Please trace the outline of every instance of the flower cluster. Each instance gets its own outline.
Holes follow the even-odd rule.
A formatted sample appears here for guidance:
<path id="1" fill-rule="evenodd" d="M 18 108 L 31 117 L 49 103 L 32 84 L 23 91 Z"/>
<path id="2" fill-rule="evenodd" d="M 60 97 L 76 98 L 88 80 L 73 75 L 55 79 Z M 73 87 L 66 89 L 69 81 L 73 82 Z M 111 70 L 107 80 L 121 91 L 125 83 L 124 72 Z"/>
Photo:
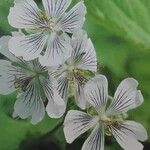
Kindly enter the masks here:
<path id="1" fill-rule="evenodd" d="M 113 135 L 122 148 L 126 150 L 143 150 L 143 145 L 137 141 L 145 141 L 147 138 L 147 133 L 142 125 L 133 121 L 126 120 L 125 114 L 131 109 L 135 108 L 141 105 L 143 101 L 143 97 L 140 91 L 137 90 L 138 82 L 132 78 L 128 78 L 123 80 L 118 87 L 114 95 L 114 98 L 108 95 L 108 82 L 105 76 L 97 74 L 97 61 L 95 49 L 91 40 L 82 29 L 85 20 L 86 8 L 83 1 L 78 2 L 75 6 L 68 10 L 72 0 L 42 0 L 43 7 L 39 8 L 33 0 L 14 0 L 14 6 L 10 10 L 8 17 L 9 24 L 13 27 L 18 29 L 17 33 L 13 31 L 11 36 L 3 36 L 0 40 L 0 53 L 4 55 L 5 59 L 0 59 L 0 93 L 6 95 L 11 93 L 17 90 L 18 95 L 14 107 L 13 117 L 19 117 L 23 119 L 31 117 L 31 123 L 36 124 L 42 120 L 46 111 L 50 118 L 60 118 L 66 113 L 64 124 L 64 131 L 65 137 L 68 143 L 72 143 L 76 138 L 90 129 L 92 129 L 92 132 L 83 145 L 82 150 L 104 150 L 104 135 L 112 136 Z M 73 95 L 77 106 L 83 111 L 75 110 L 70 110 L 66 112 L 67 103 L 70 95 Z"/>

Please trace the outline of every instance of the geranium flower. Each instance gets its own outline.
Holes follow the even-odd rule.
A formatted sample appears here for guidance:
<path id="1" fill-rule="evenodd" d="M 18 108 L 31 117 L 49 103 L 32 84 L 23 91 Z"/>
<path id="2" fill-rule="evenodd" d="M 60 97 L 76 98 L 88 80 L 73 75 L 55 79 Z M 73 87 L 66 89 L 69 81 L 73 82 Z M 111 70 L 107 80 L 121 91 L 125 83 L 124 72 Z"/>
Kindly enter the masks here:
<path id="1" fill-rule="evenodd" d="M 53 74 L 57 79 L 58 81 L 58 89 L 62 98 L 63 98 L 66 103 L 68 103 L 67 102 L 71 87 L 73 87 L 72 89 L 74 90 L 77 104 L 80 108 L 85 109 L 86 105 L 87 102 L 85 101 L 83 87 L 84 89 L 84 85 L 87 80 L 85 76 L 84 71 L 88 71 L 95 72 L 97 71 L 97 65 L 96 52 L 93 45 L 91 40 L 87 37 L 86 33 L 80 31 L 76 34 L 73 34 L 72 41 L 71 39 L 72 52 L 71 56 L 61 65 L 54 69 Z"/>
<path id="2" fill-rule="evenodd" d="M 109 106 L 108 105 L 108 85 L 106 77 L 102 75 L 98 75 L 91 79 L 85 86 L 85 94 L 88 102 L 93 106 L 90 111 L 86 113 L 79 111 L 73 110 L 69 111 L 65 118 L 64 125 L 64 131 L 67 142 L 71 143 L 78 137 L 82 134 L 90 129 L 93 129 L 92 133 L 89 136 L 83 145 L 82 150 L 104 150 L 104 135 L 113 135 L 117 141 L 124 150 L 143 150 L 143 145 L 139 141 L 145 141 L 147 138 L 147 133 L 143 126 L 138 123 L 133 121 L 125 120 L 121 116 L 121 114 L 125 113 L 129 110 L 137 107 L 142 104 L 143 100 L 143 96 L 139 90 L 137 90 L 138 82 L 132 78 L 128 78 L 122 81 L 118 87 L 115 93 L 114 97 Z"/>
<path id="3" fill-rule="evenodd" d="M 48 114 L 51 118 L 57 118 L 61 117 L 65 110 L 65 104 L 62 98 L 58 95 L 57 86 L 57 82 L 52 76 L 48 75 L 48 72 L 46 67 L 41 66 L 37 59 L 27 62 L 20 58 L 16 58 L 14 55 L 9 52 L 8 47 L 8 42 L 11 37 L 9 36 L 5 36 L 0 39 L 0 43 L 1 47 L 0 49 L 0 53 L 7 57 L 7 60 L 1 59 L 0 60 L 0 93 L 4 95 L 10 94 L 11 93 L 15 91 L 18 91 L 19 93 L 17 97 L 17 101 L 15 103 L 13 116 L 16 117 L 18 116 L 23 119 L 30 117 L 32 117 L 31 122 L 33 124 L 35 124 L 42 120 L 45 114 L 45 104 L 46 106 L 46 110 Z"/>
<path id="4" fill-rule="evenodd" d="M 44 8 L 44 10 L 39 9 L 35 2 L 32 0 L 14 0 L 14 7 L 10 8 L 10 12 L 8 18 L 9 24 L 14 27 L 20 29 L 24 29 L 31 34 L 22 35 L 24 36 L 15 37 L 11 38 L 9 42 L 9 49 L 14 55 L 18 56 L 22 56 L 26 60 L 31 60 L 37 58 L 39 58 L 40 63 L 45 66 L 54 66 L 62 63 L 66 59 L 70 56 L 71 51 L 70 46 L 68 41 L 69 37 L 67 33 L 71 33 L 78 31 L 83 25 L 85 19 L 86 9 L 83 1 L 76 4 L 71 10 L 66 12 L 71 3 L 71 0 L 42 0 Z"/>

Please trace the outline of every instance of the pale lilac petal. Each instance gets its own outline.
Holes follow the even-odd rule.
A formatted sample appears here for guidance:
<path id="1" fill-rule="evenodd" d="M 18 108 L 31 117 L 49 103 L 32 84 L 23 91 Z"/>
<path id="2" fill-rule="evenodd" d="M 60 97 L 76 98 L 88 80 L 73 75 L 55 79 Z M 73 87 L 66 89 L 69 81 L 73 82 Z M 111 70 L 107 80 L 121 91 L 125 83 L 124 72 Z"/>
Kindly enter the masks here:
<path id="1" fill-rule="evenodd" d="M 15 6 L 10 8 L 10 12 L 8 16 L 8 20 L 10 25 L 16 28 L 21 28 L 19 29 L 26 28 L 34 29 L 37 28 L 42 27 L 44 24 L 43 20 L 41 19 L 39 14 L 39 10 L 36 4 L 33 0 L 15 0 L 14 5 Z"/>
<path id="2" fill-rule="evenodd" d="M 82 27 L 84 23 L 86 11 L 86 8 L 83 2 L 84 1 L 82 1 L 78 3 L 67 13 L 66 14 L 59 22 L 58 25 L 61 29 L 61 30 L 65 32 L 72 33 L 77 31 L 82 28 Z"/>
<path id="3" fill-rule="evenodd" d="M 32 115 L 31 122 L 33 125 L 39 123 L 41 120 L 42 122 L 43 117 L 44 119 L 45 113 L 45 108 L 42 100 L 41 97 L 38 101 L 37 99 L 36 105 L 34 111 Z"/>
<path id="4" fill-rule="evenodd" d="M 121 147 L 125 150 L 143 150 L 143 145 L 137 141 L 138 140 L 134 138 L 129 136 L 126 132 L 121 131 L 114 127 L 110 130 L 112 130 L 112 133 L 115 138 Z"/>
<path id="5" fill-rule="evenodd" d="M 65 103 L 59 94 L 58 95 L 57 86 L 58 86 L 56 80 L 52 77 L 48 76 L 50 77 L 48 79 L 44 81 L 43 86 L 44 91 L 46 96 L 48 100 L 48 104 L 47 105 L 46 110 L 48 114 L 51 118 L 59 118 L 64 114 L 66 109 L 66 105 Z"/>
<path id="6" fill-rule="evenodd" d="M 101 75 L 97 75 L 85 84 L 85 95 L 87 100 L 90 104 L 96 108 L 97 112 L 99 112 L 106 107 L 106 105 L 108 97 L 108 82 L 105 76 Z"/>
<path id="7" fill-rule="evenodd" d="M 84 143 L 81 150 L 104 150 L 104 130 L 102 126 L 101 128 L 99 123 L 94 129 L 90 135 Z"/>
<path id="8" fill-rule="evenodd" d="M 22 36 L 17 36 L 15 37 L 11 37 L 8 44 L 9 51 L 17 57 L 23 56 L 23 50 L 21 49 L 20 42 L 23 38 Z"/>
<path id="9" fill-rule="evenodd" d="M 148 137 L 146 129 L 140 124 L 136 122 L 132 121 L 124 121 L 123 123 L 122 121 L 121 128 L 120 130 L 125 133 L 129 136 L 133 138 L 143 142 L 147 140 Z"/>
<path id="10" fill-rule="evenodd" d="M 11 67 L 11 62 L 4 60 L 1 59 L 0 62 L 0 94 L 5 95 L 9 94 L 15 91 L 16 91 L 16 90 L 13 84 L 13 81 L 15 77 L 13 76 L 12 76 L 10 65 Z"/>
<path id="11" fill-rule="evenodd" d="M 81 31 L 81 33 L 77 32 L 72 42 L 72 45 L 74 50 L 72 52 L 72 60 L 76 67 L 80 69 L 87 70 L 89 70 L 95 72 L 97 71 L 97 63 L 96 52 L 93 45 L 92 41 L 89 38 L 88 40 L 87 34 Z"/>
<path id="12" fill-rule="evenodd" d="M 52 76 L 56 78 L 57 79 L 57 83 L 58 83 L 57 89 L 59 92 L 59 94 L 66 104 L 67 104 L 69 92 L 69 72 L 67 71 L 66 70 L 64 65 L 58 65 L 60 66 L 55 67 L 57 66 L 53 67 L 49 67 L 49 72 L 50 76 Z"/>
<path id="13" fill-rule="evenodd" d="M 8 47 L 8 43 L 11 37 L 12 36 L 4 36 L 0 38 L 0 53 L 2 54 L 10 60 L 12 61 L 16 61 L 16 59 L 14 55 L 10 52 Z"/>
<path id="14" fill-rule="evenodd" d="M 62 64 L 71 54 L 71 50 L 72 50 L 69 44 L 66 39 L 67 38 L 68 40 L 68 36 L 65 34 L 63 34 L 59 36 L 55 33 L 52 33 L 48 41 L 48 45 L 45 53 L 43 56 L 41 56 L 39 60 L 42 65 L 45 66 L 56 66 Z"/>
<path id="15" fill-rule="evenodd" d="M 43 4 L 44 7 L 46 12 L 47 16 L 56 18 L 60 17 L 64 14 L 66 10 L 69 6 L 70 5 L 72 0 L 42 0 Z"/>
<path id="16" fill-rule="evenodd" d="M 64 105 L 59 105 L 53 101 L 48 101 L 48 103 L 46 107 L 46 111 L 50 118 L 58 118 L 62 117 L 65 112 L 66 108 L 66 107 L 65 103 Z M 56 98 L 58 99 L 59 97 L 59 95 L 53 97 Z"/>
<path id="17" fill-rule="evenodd" d="M 63 74 L 59 77 L 58 78 L 58 90 L 61 97 L 62 97 L 66 104 L 67 104 L 69 91 L 69 85 L 68 74 L 66 72 L 62 73 Z"/>
<path id="18" fill-rule="evenodd" d="M 114 98 L 110 106 L 107 111 L 107 114 L 114 115 L 127 112 L 129 110 L 137 107 L 143 103 L 143 97 L 141 93 L 142 92 L 137 90 L 138 83 L 135 79 L 131 78 L 126 78 L 128 79 L 123 80 L 118 87 L 115 93 Z"/>
<path id="19" fill-rule="evenodd" d="M 46 35 L 43 33 L 36 33 L 38 34 L 34 34 L 26 36 L 16 36 L 12 37 L 9 41 L 9 51 L 11 52 L 18 57 L 18 56 L 22 56 L 24 59 L 28 61 L 28 60 L 32 60 L 39 57 L 46 43 L 47 39 L 47 35 Z"/>
<path id="20" fill-rule="evenodd" d="M 42 98 L 41 98 L 40 94 L 40 90 L 37 86 L 38 81 L 35 80 L 30 82 L 26 89 L 26 92 L 21 94 L 18 98 L 14 106 L 14 112 L 15 116 L 14 116 L 15 118 L 17 114 L 20 118 L 25 119 L 29 117 L 32 117 L 31 122 L 32 124 L 36 124 L 41 121 L 44 117 L 45 113 L 45 109 Z"/>
<path id="21" fill-rule="evenodd" d="M 68 143 L 71 143 L 78 137 L 82 134 L 89 130 L 91 128 L 95 125 L 96 125 L 96 124 L 98 120 L 98 118 L 94 118 L 83 112 L 74 110 L 69 110 L 65 118 L 64 125 L 64 131 L 65 137 Z"/>
<path id="22" fill-rule="evenodd" d="M 76 81 L 76 85 L 75 98 L 76 104 L 82 109 L 86 109 L 87 103 L 86 98 L 84 92 L 84 85 L 82 85 L 77 79 Z"/>
<path id="23" fill-rule="evenodd" d="M 91 39 L 88 39 L 84 49 L 85 53 L 85 55 L 83 55 L 83 57 L 81 61 L 81 63 L 79 67 L 79 68 L 84 69 L 91 70 L 89 71 L 97 72 L 97 63 L 96 52 L 92 43 Z"/>

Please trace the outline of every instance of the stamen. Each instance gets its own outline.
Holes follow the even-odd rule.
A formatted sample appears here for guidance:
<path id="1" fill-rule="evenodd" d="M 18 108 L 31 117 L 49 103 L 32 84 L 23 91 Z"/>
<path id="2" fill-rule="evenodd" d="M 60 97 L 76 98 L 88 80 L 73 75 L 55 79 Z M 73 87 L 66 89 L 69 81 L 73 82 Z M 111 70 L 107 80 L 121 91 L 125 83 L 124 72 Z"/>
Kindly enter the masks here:
<path id="1" fill-rule="evenodd" d="M 25 91 L 26 89 L 26 88 L 30 82 L 34 77 L 29 77 L 22 79 L 24 78 L 17 78 L 15 75 L 14 83 L 14 87 L 20 91 Z"/>
<path id="2" fill-rule="evenodd" d="M 73 72 L 75 79 L 77 79 L 79 81 L 80 85 L 85 85 L 85 83 L 89 80 L 85 77 L 84 77 L 80 71 L 81 70 L 75 70 L 74 68 Z"/>
<path id="3" fill-rule="evenodd" d="M 93 107 L 89 107 L 87 110 L 87 114 L 91 116 L 97 116 L 98 114 L 95 108 Z"/>
<path id="4" fill-rule="evenodd" d="M 117 121 L 113 122 L 112 124 L 115 128 L 120 129 L 121 128 L 121 124 Z"/>
<path id="5" fill-rule="evenodd" d="M 48 21 L 48 18 L 44 11 L 41 10 L 40 9 L 39 14 L 40 19 L 47 21 Z"/>

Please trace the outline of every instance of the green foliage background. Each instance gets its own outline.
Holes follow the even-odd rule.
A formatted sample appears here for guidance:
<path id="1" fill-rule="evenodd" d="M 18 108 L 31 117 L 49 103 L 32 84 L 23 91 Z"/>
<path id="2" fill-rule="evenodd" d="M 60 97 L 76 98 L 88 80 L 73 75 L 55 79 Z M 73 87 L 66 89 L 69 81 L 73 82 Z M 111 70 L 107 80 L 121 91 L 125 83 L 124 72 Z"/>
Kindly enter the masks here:
<path id="1" fill-rule="evenodd" d="M 109 82 L 110 94 L 113 94 L 117 86 L 121 80 L 127 77 L 133 77 L 139 81 L 141 90 L 144 96 L 145 100 L 144 104 L 137 109 L 129 112 L 129 118 L 138 121 L 144 125 L 150 134 L 150 1 L 148 0 L 84 0 L 87 7 L 87 17 L 84 28 L 88 33 L 94 43 L 97 53 L 98 60 L 100 64 L 100 72 L 108 77 Z M 62 118 L 58 120 L 51 119 L 46 116 L 42 122 L 35 126 L 31 125 L 29 120 L 12 119 L 13 106 L 15 99 L 15 94 L 7 96 L 0 96 L 0 150 L 48 150 L 75 150 L 80 149 L 83 142 L 87 135 L 84 135 L 71 145 L 66 144 L 62 130 L 62 126 L 58 125 L 62 123 Z M 9 7 L 13 5 L 13 0 L 0 0 L 0 35 L 9 34 L 13 29 L 8 25 L 7 16 L 9 12 Z M 115 145 L 112 138 L 106 138 L 106 150 L 119 150 L 121 149 L 116 143 Z M 144 143 L 146 150 L 150 149 L 150 139 Z M 73 4 L 77 2 L 77 0 L 73 0 Z M 41 4 L 41 0 L 37 1 Z"/>

